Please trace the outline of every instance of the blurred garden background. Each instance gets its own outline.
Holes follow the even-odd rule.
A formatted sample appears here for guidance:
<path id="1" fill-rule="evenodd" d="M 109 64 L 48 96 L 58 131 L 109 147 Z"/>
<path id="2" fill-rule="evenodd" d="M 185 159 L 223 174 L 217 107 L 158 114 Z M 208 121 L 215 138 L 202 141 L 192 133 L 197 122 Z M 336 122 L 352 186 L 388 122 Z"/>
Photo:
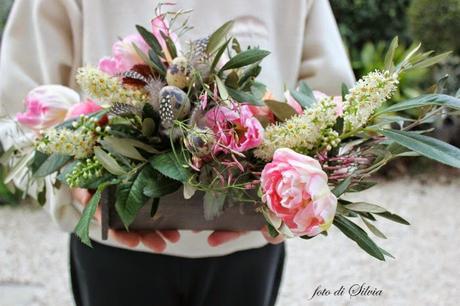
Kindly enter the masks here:
<path id="1" fill-rule="evenodd" d="M 313 305 L 457 305 L 460 298 L 460 269 L 456 263 L 460 258 L 459 242 L 460 214 L 457 208 L 460 191 L 460 179 L 458 170 L 432 164 L 421 157 L 414 161 L 391 164 L 386 168 L 384 177 L 375 178 L 382 181 L 379 186 L 367 191 L 359 197 L 376 199 L 393 211 L 409 219 L 412 225 L 405 227 L 382 221 L 389 239 L 381 244 L 395 255 L 397 259 L 383 264 L 370 258 L 333 228 L 327 240 L 323 237 L 309 241 L 289 241 L 287 267 L 278 306 Z M 460 78 L 460 0 L 444 0 L 440 1 L 424 0 L 330 0 L 352 63 L 357 78 L 371 71 L 382 67 L 386 50 L 393 37 L 398 36 L 400 43 L 396 57 L 401 59 L 410 47 L 422 41 L 424 50 L 433 50 L 437 53 L 452 51 L 451 57 L 433 69 L 425 69 L 408 72 L 401 81 L 401 89 L 394 99 L 400 100 L 435 91 L 460 96 Z M 67 235 L 58 231 L 49 218 L 39 208 L 28 205 L 0 205 L 0 306 L 33 305 L 60 306 L 72 305 L 67 267 Z M 348 286 L 356 283 L 364 283 L 383 290 L 384 294 L 380 297 L 343 297 L 308 299 L 319 285 L 333 289 L 341 285 Z M 453 114 L 435 122 L 427 122 L 427 128 L 434 126 L 439 130 L 433 135 L 460 147 L 460 116 Z M 3 32 L 9 9 L 14 0 L 0 0 L 0 33 Z M 409 113 L 416 118 L 418 113 Z"/>

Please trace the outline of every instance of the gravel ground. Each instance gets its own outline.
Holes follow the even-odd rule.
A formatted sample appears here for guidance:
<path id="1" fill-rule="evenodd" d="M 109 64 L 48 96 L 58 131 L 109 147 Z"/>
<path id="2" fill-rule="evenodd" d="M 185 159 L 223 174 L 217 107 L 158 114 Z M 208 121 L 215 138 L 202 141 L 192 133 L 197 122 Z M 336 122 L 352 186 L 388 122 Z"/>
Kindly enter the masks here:
<path id="1" fill-rule="evenodd" d="M 390 210 L 406 217 L 412 223 L 410 227 L 395 224 L 384 220 L 378 222 L 389 239 L 384 241 L 379 240 L 381 246 L 392 253 L 397 259 L 381 263 L 368 256 L 336 230 L 332 228 L 328 238 L 321 236 L 308 241 L 292 240 L 288 242 L 288 256 L 285 274 L 277 306 L 331 305 L 457 305 L 460 298 L 460 265 L 459 233 L 460 223 L 460 213 L 458 209 L 460 193 L 460 177 L 431 180 L 413 179 L 407 178 L 391 182 L 385 182 L 360 195 L 360 199 L 381 203 Z M 4 207 L 0 209 L 0 306 L 42 305 L 47 306 L 73 306 L 70 292 L 67 267 L 67 235 L 59 232 L 40 209 L 25 206 L 17 208 Z M 350 296 L 348 290 L 355 284 L 369 286 L 368 292 L 382 293 L 374 296 Z M 309 300 L 318 286 L 331 292 L 329 296 L 317 296 Z M 343 295 L 334 296 L 334 291 L 338 290 L 343 285 Z"/>

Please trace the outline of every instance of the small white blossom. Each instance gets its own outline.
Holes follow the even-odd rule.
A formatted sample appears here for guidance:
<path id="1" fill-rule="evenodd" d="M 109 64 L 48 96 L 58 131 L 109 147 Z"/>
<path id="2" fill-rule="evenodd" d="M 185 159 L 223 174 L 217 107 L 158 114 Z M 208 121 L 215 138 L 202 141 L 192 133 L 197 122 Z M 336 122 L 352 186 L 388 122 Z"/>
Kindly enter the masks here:
<path id="1" fill-rule="evenodd" d="M 331 135 L 330 129 L 335 123 L 338 117 L 337 104 L 333 97 L 328 97 L 323 99 L 310 108 L 304 111 L 304 113 L 295 116 L 282 123 L 278 123 L 267 127 L 264 134 L 264 141 L 254 152 L 257 157 L 266 160 L 270 160 L 277 149 L 282 148 L 289 148 L 299 153 L 308 153 L 322 145 L 325 137 Z M 339 144 L 336 138 L 332 140 L 325 145 Z"/>
<path id="2" fill-rule="evenodd" d="M 346 95 L 344 103 L 344 125 L 346 131 L 354 130 L 363 126 L 367 123 L 370 117 L 375 111 L 377 109 L 393 95 L 397 88 L 399 82 L 398 79 L 398 74 L 392 74 L 388 71 L 383 72 L 379 71 L 374 71 L 360 79 L 354 87 L 350 89 L 350 93 Z"/>
<path id="3" fill-rule="evenodd" d="M 116 102 L 121 103 L 136 105 L 147 103 L 149 98 L 147 93 L 144 91 L 135 89 L 131 89 L 124 86 L 119 78 L 111 76 L 93 67 L 85 67 L 79 69 L 76 78 L 78 83 L 82 89 L 84 91 L 91 97 L 107 103 L 112 103 Z"/>
<path id="4" fill-rule="evenodd" d="M 85 132 L 80 129 L 76 130 L 62 129 L 49 129 L 46 133 L 41 141 L 36 146 L 37 150 L 46 154 L 50 154 L 57 153 L 72 156 L 78 159 L 89 157 L 93 152 L 93 148 L 96 143 L 96 138 L 92 132 Z"/>

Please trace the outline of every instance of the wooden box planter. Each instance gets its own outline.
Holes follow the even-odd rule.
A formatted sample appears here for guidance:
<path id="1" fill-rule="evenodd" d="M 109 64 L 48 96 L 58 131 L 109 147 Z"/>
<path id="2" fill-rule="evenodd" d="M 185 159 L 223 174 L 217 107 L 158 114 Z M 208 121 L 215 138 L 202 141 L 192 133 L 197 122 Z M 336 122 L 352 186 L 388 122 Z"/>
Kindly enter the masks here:
<path id="1" fill-rule="evenodd" d="M 216 230 L 247 231 L 260 230 L 265 224 L 264 216 L 257 210 L 256 205 L 249 203 L 225 203 L 223 213 L 211 220 L 205 220 L 203 210 L 203 199 L 204 193 L 198 191 L 189 201 L 183 198 L 182 189 L 160 199 L 158 209 L 152 218 L 151 215 L 151 200 L 142 207 L 133 223 L 128 228 L 132 230 L 169 230 L 173 229 L 186 230 Z M 102 217 L 102 239 L 107 239 L 109 229 L 124 230 L 125 228 L 115 209 L 115 188 L 107 188 L 102 195 L 101 201 Z"/>

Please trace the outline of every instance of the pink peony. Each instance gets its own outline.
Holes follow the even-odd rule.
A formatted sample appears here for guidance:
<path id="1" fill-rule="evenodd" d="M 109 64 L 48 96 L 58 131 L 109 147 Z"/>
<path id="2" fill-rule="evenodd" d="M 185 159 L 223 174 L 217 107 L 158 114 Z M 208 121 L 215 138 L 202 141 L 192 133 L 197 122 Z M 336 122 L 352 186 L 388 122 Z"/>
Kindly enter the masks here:
<path id="1" fill-rule="evenodd" d="M 216 106 L 206 113 L 207 125 L 212 129 L 216 136 L 217 145 L 215 147 L 214 153 L 221 151 L 227 151 L 224 147 L 228 148 L 234 151 L 243 152 L 256 147 L 262 143 L 264 130 L 261 124 L 254 116 L 250 109 L 247 105 L 239 105 L 233 104 L 231 108 L 222 106 Z"/>
<path id="2" fill-rule="evenodd" d="M 76 104 L 71 107 L 68 112 L 66 116 L 66 120 L 71 119 L 77 117 L 81 115 L 85 115 L 89 114 L 94 113 L 103 109 L 102 107 L 91 100 L 87 100 L 87 101 Z"/>
<path id="3" fill-rule="evenodd" d="M 288 90 L 284 94 L 288 104 L 299 114 L 303 113 L 303 110 L 301 106 L 292 96 Z M 343 112 L 343 106 L 342 97 L 340 96 L 335 96 L 333 100 L 337 103 L 337 107 L 336 111 L 338 116 L 342 116 Z M 317 102 L 325 98 L 328 98 L 329 96 L 322 92 L 318 91 L 313 91 L 314 96 Z"/>
<path id="4" fill-rule="evenodd" d="M 120 73 L 131 70 L 130 69 L 134 66 L 138 64 L 143 64 L 143 61 L 136 51 L 132 44 L 135 44 L 142 52 L 147 53 L 150 48 L 144 40 L 139 34 L 133 34 L 126 37 L 122 40 L 117 42 L 113 45 L 112 49 L 113 57 L 105 57 L 100 60 L 98 68 L 102 71 L 113 76 Z"/>
<path id="5" fill-rule="evenodd" d="M 58 85 L 47 85 L 38 87 L 32 90 L 25 99 L 26 112 L 22 113 L 18 113 L 16 116 L 17 121 L 23 125 L 28 127 L 33 130 L 37 131 L 51 127 L 64 121 L 69 108 L 74 104 L 78 103 L 80 98 L 78 93 L 69 88 Z"/>
<path id="6" fill-rule="evenodd" d="M 330 190 L 328 184 L 328 178 L 326 174 L 322 169 L 318 161 L 310 157 L 297 153 L 290 149 L 284 148 L 276 150 L 272 162 L 267 164 L 264 168 L 261 175 L 261 184 L 264 194 L 262 199 L 273 213 L 283 220 L 293 233 L 300 236 L 305 235 L 312 237 L 329 228 L 334 218 L 337 204 L 337 200 Z"/>

